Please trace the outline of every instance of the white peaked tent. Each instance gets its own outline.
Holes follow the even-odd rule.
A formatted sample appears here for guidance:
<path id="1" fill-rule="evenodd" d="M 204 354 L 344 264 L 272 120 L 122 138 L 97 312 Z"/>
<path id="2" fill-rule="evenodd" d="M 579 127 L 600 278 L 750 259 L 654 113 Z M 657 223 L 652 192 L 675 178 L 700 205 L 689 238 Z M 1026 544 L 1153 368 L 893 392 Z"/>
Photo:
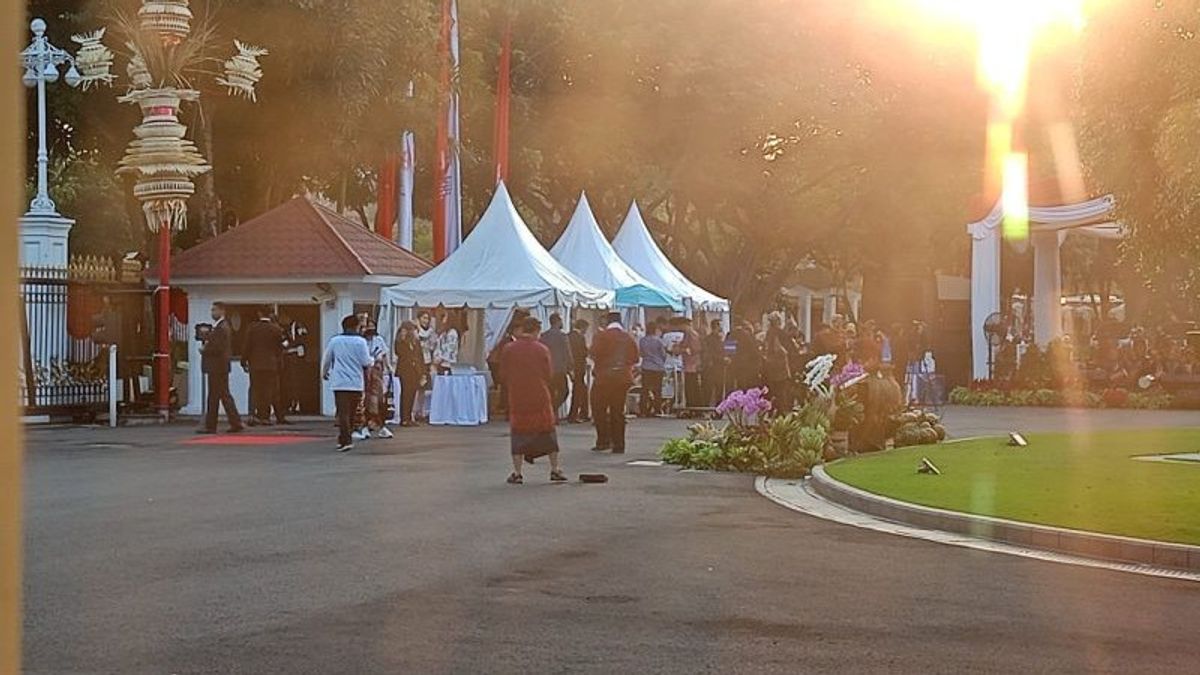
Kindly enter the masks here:
<path id="1" fill-rule="evenodd" d="M 613 290 L 638 285 L 655 286 L 623 261 L 603 234 L 590 207 L 585 193 L 581 193 L 581 197 L 571 218 L 561 236 L 550 250 L 551 255 L 566 268 L 588 283 L 607 290 Z"/>
<path id="2" fill-rule="evenodd" d="M 612 244 L 620 258 L 655 287 L 672 296 L 682 298 L 690 310 L 726 314 L 730 311 L 730 302 L 698 286 L 681 273 L 670 261 L 655 242 L 642 217 L 635 200 L 631 205 L 628 213 Z"/>
<path id="3" fill-rule="evenodd" d="M 485 347 L 490 349 L 515 307 L 528 308 L 543 319 L 551 308 L 567 310 L 573 307 L 599 308 L 613 306 L 614 292 L 591 285 L 563 267 L 537 240 L 519 215 L 504 184 L 500 182 L 491 202 L 478 223 L 458 249 L 435 268 L 409 281 L 384 289 L 381 293 L 381 305 L 388 308 L 445 307 L 485 310 Z"/>

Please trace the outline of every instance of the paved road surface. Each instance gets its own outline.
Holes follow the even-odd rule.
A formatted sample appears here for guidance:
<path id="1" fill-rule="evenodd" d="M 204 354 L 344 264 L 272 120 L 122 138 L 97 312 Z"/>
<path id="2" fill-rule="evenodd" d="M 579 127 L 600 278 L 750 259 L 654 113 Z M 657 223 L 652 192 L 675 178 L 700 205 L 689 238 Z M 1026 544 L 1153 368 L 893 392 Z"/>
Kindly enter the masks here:
<path id="1" fill-rule="evenodd" d="M 547 485 L 542 464 L 528 473 L 526 486 L 508 486 L 505 428 L 416 430 L 346 455 L 331 453 L 331 439 L 276 446 L 195 446 L 187 428 L 32 431 L 27 465 L 26 664 L 29 673 L 174 673 L 889 672 L 1193 672 L 1200 659 L 1200 585 L 992 555 L 849 528 L 789 512 L 756 495 L 749 476 L 679 472 L 667 468 L 626 466 L 628 459 L 652 458 L 659 440 L 682 429 L 677 421 L 636 422 L 629 457 L 591 456 L 586 430 L 575 426 L 563 434 L 569 471 L 604 470 L 613 478 L 609 485 Z M 947 420 L 960 434 L 1008 424 L 978 411 L 951 410 Z M 1135 418 L 1151 428 L 1187 422 L 1166 413 Z M 1040 410 L 1019 420 L 1053 426 L 1053 414 Z M 310 424 L 295 431 L 328 436 L 327 424 Z M 1058 425 L 1079 423 L 1075 414 L 1058 416 Z"/>

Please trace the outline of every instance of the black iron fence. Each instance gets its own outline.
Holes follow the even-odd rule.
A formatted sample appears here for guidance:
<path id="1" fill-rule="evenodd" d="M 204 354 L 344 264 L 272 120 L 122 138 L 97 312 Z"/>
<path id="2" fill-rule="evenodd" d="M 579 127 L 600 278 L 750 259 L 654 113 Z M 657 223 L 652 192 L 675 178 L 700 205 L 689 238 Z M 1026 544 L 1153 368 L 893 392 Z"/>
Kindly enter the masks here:
<path id="1" fill-rule="evenodd" d="M 70 307 L 72 282 L 66 269 L 26 267 L 21 269 L 20 291 L 23 308 L 22 316 L 23 360 L 19 379 L 23 406 L 28 413 L 89 410 L 107 406 L 109 398 L 107 350 L 87 336 L 73 336 L 71 321 L 77 320 Z M 90 317 L 84 316 L 83 321 L 90 321 Z"/>

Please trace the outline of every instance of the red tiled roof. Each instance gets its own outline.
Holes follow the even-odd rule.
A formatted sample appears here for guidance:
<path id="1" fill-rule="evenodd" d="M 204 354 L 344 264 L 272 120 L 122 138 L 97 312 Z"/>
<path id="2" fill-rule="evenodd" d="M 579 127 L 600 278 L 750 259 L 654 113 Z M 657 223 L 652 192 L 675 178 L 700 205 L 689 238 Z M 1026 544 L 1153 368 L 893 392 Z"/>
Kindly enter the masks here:
<path id="1" fill-rule="evenodd" d="M 362 226 L 302 197 L 297 197 L 232 229 L 175 256 L 172 261 L 172 277 L 179 279 L 309 279 L 359 277 L 370 275 L 415 277 L 432 268 L 429 262 Z M 157 270 L 150 269 L 148 275 L 153 276 Z"/>

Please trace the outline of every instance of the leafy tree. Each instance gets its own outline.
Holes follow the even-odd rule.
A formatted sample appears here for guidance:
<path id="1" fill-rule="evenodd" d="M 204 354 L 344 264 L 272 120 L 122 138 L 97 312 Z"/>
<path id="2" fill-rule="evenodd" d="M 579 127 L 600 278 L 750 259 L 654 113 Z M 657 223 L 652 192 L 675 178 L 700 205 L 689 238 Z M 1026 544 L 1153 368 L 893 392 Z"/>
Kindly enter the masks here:
<path id="1" fill-rule="evenodd" d="M 1200 316 L 1200 140 L 1195 133 L 1195 120 L 1200 113 L 1200 73 L 1194 68 L 1200 45 L 1196 38 L 1200 27 L 1200 3 L 1195 0 L 1132 0 L 1121 3 L 1109 3 L 1093 16 L 1086 31 L 1078 118 L 1085 164 L 1094 180 L 1116 196 L 1118 215 L 1131 234 L 1121 247 L 1122 257 L 1138 270 L 1150 291 L 1150 313 L 1164 319 Z"/>

